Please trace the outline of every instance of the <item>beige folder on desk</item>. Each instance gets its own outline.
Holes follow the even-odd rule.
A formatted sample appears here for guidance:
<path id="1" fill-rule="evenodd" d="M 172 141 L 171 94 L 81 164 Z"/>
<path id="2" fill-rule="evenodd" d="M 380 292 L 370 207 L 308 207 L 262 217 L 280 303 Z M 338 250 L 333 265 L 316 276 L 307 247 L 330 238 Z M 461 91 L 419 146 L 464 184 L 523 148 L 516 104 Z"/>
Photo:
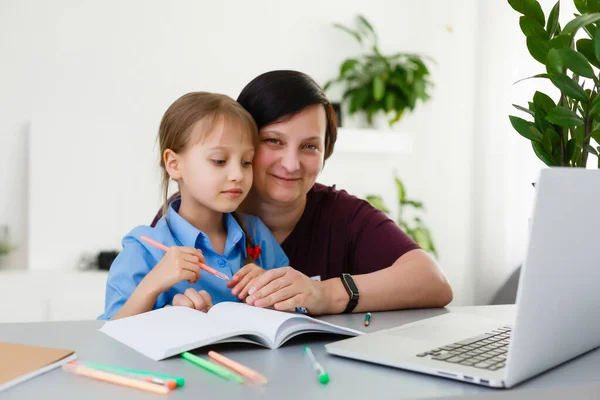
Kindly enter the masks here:
<path id="1" fill-rule="evenodd" d="M 71 350 L 51 348 L 35 346 L 4 342 L 0 342 L 0 392 L 10 387 L 26 380 L 32 378 L 77 358 L 75 352 Z"/>

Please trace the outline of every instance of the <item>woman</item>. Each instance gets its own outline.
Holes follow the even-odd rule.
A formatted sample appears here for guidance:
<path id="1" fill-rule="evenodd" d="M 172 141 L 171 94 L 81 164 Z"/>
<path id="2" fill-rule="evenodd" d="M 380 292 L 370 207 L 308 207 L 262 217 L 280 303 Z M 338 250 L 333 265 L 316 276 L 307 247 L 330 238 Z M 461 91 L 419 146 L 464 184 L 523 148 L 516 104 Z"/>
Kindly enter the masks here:
<path id="1" fill-rule="evenodd" d="M 443 307 L 452 300 L 452 290 L 446 278 L 433 258 L 416 244 L 388 217 L 365 201 L 331 187 L 315 183 L 325 161 L 333 152 L 337 131 L 333 108 L 320 87 L 307 75 L 294 71 L 271 71 L 258 76 L 243 89 L 237 100 L 253 117 L 259 129 L 259 142 L 253 162 L 254 180 L 251 192 L 243 203 L 241 211 L 258 216 L 272 232 L 290 260 L 291 267 L 265 271 L 251 264 L 237 272 L 228 286 L 232 287 L 232 293 L 252 305 L 286 310 L 303 307 L 312 315 L 428 307 Z"/>

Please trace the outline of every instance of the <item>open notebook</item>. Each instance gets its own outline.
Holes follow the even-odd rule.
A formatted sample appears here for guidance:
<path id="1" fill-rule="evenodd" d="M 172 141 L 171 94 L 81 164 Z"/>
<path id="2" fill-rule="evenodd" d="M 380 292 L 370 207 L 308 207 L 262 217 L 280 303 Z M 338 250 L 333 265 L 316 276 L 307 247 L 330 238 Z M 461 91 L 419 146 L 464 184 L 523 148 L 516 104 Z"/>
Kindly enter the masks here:
<path id="1" fill-rule="evenodd" d="M 293 337 L 308 332 L 324 332 L 352 336 L 359 336 L 362 332 L 318 320 L 302 314 L 282 312 L 250 306 L 243 303 L 223 302 L 214 306 L 206 313 L 185 307 L 167 307 L 134 316 L 105 323 L 100 330 L 106 334 L 154 360 L 160 360 L 189 350 L 216 343 L 233 342 L 249 342 L 275 349 Z"/>
<path id="2" fill-rule="evenodd" d="M 4 342 L 0 342 L 0 392 L 7 389 L 12 386 L 46 372 L 75 359 L 77 355 L 71 350 L 51 348 L 21 344 Z"/>

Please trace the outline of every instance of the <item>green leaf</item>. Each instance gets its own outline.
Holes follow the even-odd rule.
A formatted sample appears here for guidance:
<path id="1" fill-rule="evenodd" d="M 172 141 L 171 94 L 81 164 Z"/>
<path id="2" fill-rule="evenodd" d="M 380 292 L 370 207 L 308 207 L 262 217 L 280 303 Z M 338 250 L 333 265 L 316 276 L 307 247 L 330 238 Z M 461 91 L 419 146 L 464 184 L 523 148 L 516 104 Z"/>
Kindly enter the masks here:
<path id="1" fill-rule="evenodd" d="M 590 107 L 589 114 L 593 116 L 598 114 L 600 111 L 600 93 L 597 93 L 593 99 Z"/>
<path id="2" fill-rule="evenodd" d="M 379 210 L 380 210 L 386 214 L 389 214 L 389 210 L 386 206 L 384 201 L 382 197 L 378 195 L 368 195 L 367 194 L 366 199 L 371 205 Z"/>
<path id="3" fill-rule="evenodd" d="M 600 64 L 598 60 L 595 55 L 594 42 L 590 39 L 579 39 L 576 44 L 578 51 L 584 55 L 588 61 L 596 67 L 600 69 Z"/>
<path id="4" fill-rule="evenodd" d="M 537 20 L 531 17 L 525 16 L 519 18 L 519 23 L 522 31 L 527 38 L 531 36 L 536 37 L 540 37 L 548 40 L 548 33 L 544 30 L 544 26 L 540 24 Z"/>
<path id="5" fill-rule="evenodd" d="M 405 205 L 409 205 L 417 209 L 423 209 L 424 207 L 422 202 L 413 200 L 406 200 L 405 203 Z"/>
<path id="6" fill-rule="evenodd" d="M 544 147 L 548 152 L 548 153 L 553 154 L 556 148 L 560 147 L 560 136 L 555 130 L 551 128 L 547 128 L 544 133 L 542 143 Z"/>
<path id="7" fill-rule="evenodd" d="M 562 74 L 564 66 L 562 57 L 561 57 L 558 49 L 550 49 L 547 56 L 547 60 L 546 65 L 548 73 L 553 74 Z"/>
<path id="8" fill-rule="evenodd" d="M 599 155 L 595 148 L 590 145 L 587 146 L 587 151 L 592 154 L 594 154 L 597 158 Z"/>
<path id="9" fill-rule="evenodd" d="M 551 48 L 561 49 L 564 48 L 570 48 L 570 38 L 566 36 L 559 35 L 550 40 L 549 44 Z"/>
<path id="10" fill-rule="evenodd" d="M 396 96 L 394 92 L 390 91 L 389 90 L 386 94 L 385 103 L 385 109 L 388 113 L 389 112 L 393 111 L 395 108 Z"/>
<path id="11" fill-rule="evenodd" d="M 595 76 L 594 72 L 588 61 L 584 55 L 574 50 L 570 49 L 562 49 L 558 50 L 552 49 L 549 53 L 557 52 L 562 60 L 563 65 L 572 71 L 577 75 L 593 79 Z M 550 59 L 550 54 L 549 54 L 547 59 Z"/>
<path id="12" fill-rule="evenodd" d="M 557 30 L 558 26 L 558 20 L 560 9 L 560 1 L 557 1 L 553 8 L 552 9 L 549 15 L 546 27 L 546 30 L 549 36 L 549 37 L 553 37 Z"/>
<path id="13" fill-rule="evenodd" d="M 548 74 L 538 74 L 536 75 L 521 79 L 513 83 L 513 85 L 517 85 L 516 84 L 526 80 L 540 78 L 550 78 L 550 75 Z"/>
<path id="14" fill-rule="evenodd" d="M 590 135 L 596 142 L 596 143 L 600 144 L 600 128 L 595 129 L 597 130 L 592 131 Z"/>
<path id="15" fill-rule="evenodd" d="M 569 128 L 585 124 L 584 122 L 576 113 L 572 111 L 568 108 L 563 106 L 558 106 L 549 112 L 546 118 L 549 121 L 557 125 L 562 127 Z"/>
<path id="16" fill-rule="evenodd" d="M 362 25 L 366 27 L 369 32 L 371 33 L 374 40 L 377 41 L 377 35 L 374 29 L 364 16 L 360 15 L 358 15 L 358 19 L 362 24 Z"/>
<path id="17" fill-rule="evenodd" d="M 352 114 L 358 110 L 363 109 L 367 101 L 370 94 L 370 90 L 366 87 L 361 87 L 354 92 L 351 96 L 349 107 L 349 113 Z"/>
<path id="18" fill-rule="evenodd" d="M 375 76 L 373 80 L 372 86 L 373 94 L 374 99 L 377 101 L 381 100 L 385 94 L 385 83 L 381 77 L 379 76 Z"/>
<path id="19" fill-rule="evenodd" d="M 577 150 L 582 148 L 577 144 L 575 139 L 570 139 L 567 144 L 566 150 L 566 154 L 567 160 L 573 161 L 574 165 L 577 161 L 579 157 Z"/>
<path id="20" fill-rule="evenodd" d="M 587 14 L 579 16 L 569 22 L 562 30 L 561 35 L 566 36 L 573 37 L 574 34 L 582 27 L 600 20 L 600 13 L 595 13 L 591 14 Z"/>
<path id="21" fill-rule="evenodd" d="M 542 9 L 539 3 L 535 0 L 508 0 L 508 2 L 513 9 L 522 14 L 527 16 L 532 17 L 537 20 L 540 24 L 544 25 L 545 21 L 545 17 Z"/>
<path id="22" fill-rule="evenodd" d="M 514 116 L 509 116 L 512 125 L 515 130 L 522 136 L 532 141 L 541 142 L 543 136 L 540 132 L 535 129 L 534 125 L 530 122 Z M 533 131 L 529 128 L 534 128 L 534 131 Z"/>
<path id="23" fill-rule="evenodd" d="M 362 44 L 362 39 L 359 33 L 340 24 L 336 24 L 338 23 L 334 24 L 334 27 L 339 29 L 351 35 L 361 44 Z"/>
<path id="24" fill-rule="evenodd" d="M 536 110 L 539 109 L 543 110 L 546 113 L 548 113 L 557 106 L 552 99 L 547 95 L 541 92 L 536 91 L 533 97 L 533 103 Z"/>
<path id="25" fill-rule="evenodd" d="M 574 81 L 566 75 L 551 75 L 550 78 L 553 84 L 558 88 L 566 95 L 572 98 L 583 102 L 587 101 L 587 95 L 585 91 Z"/>
<path id="26" fill-rule="evenodd" d="M 579 12 L 583 13 L 587 13 L 589 12 L 588 5 L 588 1 L 586 0 L 574 0 L 575 7 L 576 7 Z"/>
<path id="27" fill-rule="evenodd" d="M 359 64 L 359 60 L 355 59 L 347 59 L 341 64 L 340 69 L 340 74 L 339 72 L 340 77 L 345 77 L 345 76 L 347 72 L 352 70 L 353 69 Z"/>
<path id="28" fill-rule="evenodd" d="M 594 52 L 595 58 L 599 63 L 600 61 L 600 24 L 598 24 L 594 33 L 594 37 L 593 41 L 594 47 Z"/>
<path id="29" fill-rule="evenodd" d="M 554 162 L 550 154 L 546 151 L 541 143 L 537 142 L 531 142 L 535 153 L 540 160 L 544 162 L 547 166 L 554 166 Z"/>
<path id="30" fill-rule="evenodd" d="M 575 139 L 576 143 L 581 147 L 583 146 L 583 142 L 585 137 L 585 130 L 584 126 L 579 126 L 571 129 L 572 138 Z"/>
<path id="31" fill-rule="evenodd" d="M 529 114 L 532 116 L 535 116 L 535 112 L 533 111 L 518 105 L 514 104 L 513 103 L 513 107 L 514 107 L 519 110 Z"/>
<path id="32" fill-rule="evenodd" d="M 527 37 L 526 41 L 528 50 L 534 59 L 543 64 L 545 64 L 548 53 L 550 49 L 549 41 L 546 39 L 538 37 Z"/>
<path id="33" fill-rule="evenodd" d="M 600 12 L 600 1 L 598 0 L 587 0 L 588 11 L 589 13 L 593 13 Z"/>
<path id="34" fill-rule="evenodd" d="M 401 180 L 397 177 L 395 177 L 395 180 L 397 191 L 399 202 L 400 204 L 404 204 L 406 199 L 406 193 L 405 188 Z"/>

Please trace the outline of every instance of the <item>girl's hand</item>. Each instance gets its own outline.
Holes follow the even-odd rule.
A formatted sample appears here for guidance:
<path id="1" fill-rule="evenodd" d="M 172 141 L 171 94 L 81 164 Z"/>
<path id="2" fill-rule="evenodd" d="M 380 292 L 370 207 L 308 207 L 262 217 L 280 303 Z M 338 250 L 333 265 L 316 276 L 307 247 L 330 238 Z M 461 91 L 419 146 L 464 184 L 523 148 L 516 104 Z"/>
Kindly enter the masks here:
<path id="1" fill-rule="evenodd" d="M 253 263 L 246 265 L 233 275 L 232 279 L 225 285 L 229 288 L 233 288 L 231 293 L 235 296 L 237 295 L 239 299 L 244 300 L 248 295 L 248 291 L 255 280 L 265 272 L 265 270 Z"/>
<path id="2" fill-rule="evenodd" d="M 254 280 L 249 289 L 249 297 L 245 300 L 248 304 L 263 308 L 274 306 L 275 310 L 295 310 L 296 307 L 305 307 L 309 313 L 314 315 L 327 313 L 329 305 L 327 304 L 328 298 L 325 292 L 322 282 L 315 281 L 298 271 L 290 267 L 283 267 L 270 270 L 265 272 Z"/>
<path id="3" fill-rule="evenodd" d="M 196 283 L 200 278 L 200 270 L 199 263 L 206 263 L 204 256 L 200 250 L 187 247 L 179 247 L 175 246 L 170 248 L 159 262 L 146 276 L 143 280 L 144 286 L 148 287 L 154 292 L 158 294 L 162 293 L 181 281 L 187 280 L 190 283 Z"/>
<path id="4" fill-rule="evenodd" d="M 200 311 L 207 312 L 213 305 L 211 297 L 208 292 L 204 290 L 198 291 L 192 288 L 188 288 L 184 294 L 176 294 L 173 299 L 172 304 L 174 306 L 182 306 L 192 308 Z"/>

